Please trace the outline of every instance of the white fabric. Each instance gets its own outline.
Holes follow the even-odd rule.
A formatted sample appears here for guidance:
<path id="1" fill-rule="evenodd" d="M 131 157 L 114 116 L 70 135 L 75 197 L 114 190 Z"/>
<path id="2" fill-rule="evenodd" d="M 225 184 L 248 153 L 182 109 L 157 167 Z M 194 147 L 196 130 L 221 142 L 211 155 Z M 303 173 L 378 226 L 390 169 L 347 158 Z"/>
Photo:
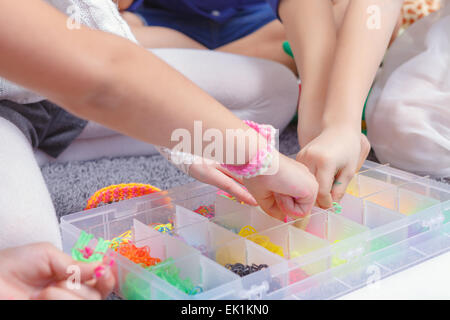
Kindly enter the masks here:
<path id="1" fill-rule="evenodd" d="M 0 236 L 0 250 L 9 247 L 23 245 L 35 242 L 50 242 L 61 249 L 61 242 L 58 223 L 52 201 L 39 167 L 34 159 L 32 149 L 27 139 L 17 127 L 7 120 L 0 118 Z"/>
<path id="2" fill-rule="evenodd" d="M 244 120 L 251 120 L 263 124 L 270 124 L 278 129 L 283 130 L 291 120 L 295 112 L 298 98 L 298 87 L 297 80 L 291 71 L 280 64 L 267 60 L 204 50 L 180 49 L 155 49 L 151 51 L 187 77 L 227 107 L 237 116 Z M 36 156 L 40 165 L 55 161 L 62 162 L 78 160 L 89 160 L 101 157 L 152 155 L 157 153 L 156 149 L 151 145 L 125 136 L 91 121 L 81 134 L 57 159 L 53 159 L 37 150 Z"/>
<path id="3" fill-rule="evenodd" d="M 400 37 L 395 41 L 385 57 L 383 68 L 376 81 L 367 105 L 366 116 L 368 136 L 378 158 L 382 163 L 386 162 L 403 170 L 440 177 L 450 177 L 450 12 L 450 0 L 446 0 L 442 10 L 415 23 Z"/>
<path id="4" fill-rule="evenodd" d="M 44 0 L 62 12 L 77 20 L 82 24 L 91 28 L 109 32 L 126 38 L 137 43 L 137 42 L 126 22 L 122 19 L 115 4 L 110 0 Z M 7 81 L 6 79 L 0 78 L 0 99 L 6 99 L 24 104 L 28 103 L 32 103 L 44 100 L 45 98 L 11 82 Z"/>

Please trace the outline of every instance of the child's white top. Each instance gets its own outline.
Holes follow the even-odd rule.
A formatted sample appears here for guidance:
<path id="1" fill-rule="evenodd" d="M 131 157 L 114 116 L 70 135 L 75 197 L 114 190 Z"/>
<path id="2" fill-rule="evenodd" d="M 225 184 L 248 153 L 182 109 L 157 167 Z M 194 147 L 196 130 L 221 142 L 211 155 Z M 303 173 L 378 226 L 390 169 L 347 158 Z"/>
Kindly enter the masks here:
<path id="1" fill-rule="evenodd" d="M 112 0 L 44 0 L 68 16 L 68 27 L 74 25 L 78 19 L 80 23 L 89 27 L 112 33 L 129 39 L 137 43 L 137 42 L 126 22 L 121 17 L 116 6 Z M 4 79 L 0 77 L 0 100 L 7 99 L 21 104 L 32 103 L 45 100 L 45 98 Z M 42 48 L 46 50 L 49 48 Z"/>

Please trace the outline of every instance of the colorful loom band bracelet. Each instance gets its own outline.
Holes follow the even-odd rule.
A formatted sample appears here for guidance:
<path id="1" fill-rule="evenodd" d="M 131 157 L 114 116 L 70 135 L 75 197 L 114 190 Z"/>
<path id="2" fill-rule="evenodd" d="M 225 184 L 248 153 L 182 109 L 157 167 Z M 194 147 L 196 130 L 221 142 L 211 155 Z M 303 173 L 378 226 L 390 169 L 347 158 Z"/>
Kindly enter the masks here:
<path id="1" fill-rule="evenodd" d="M 141 196 L 159 192 L 161 192 L 161 189 L 148 184 L 132 183 L 124 184 L 112 185 L 101 189 L 96 192 L 88 199 L 86 208 L 83 210 L 86 210 L 98 207 L 102 203 L 108 204 L 110 203 Z"/>

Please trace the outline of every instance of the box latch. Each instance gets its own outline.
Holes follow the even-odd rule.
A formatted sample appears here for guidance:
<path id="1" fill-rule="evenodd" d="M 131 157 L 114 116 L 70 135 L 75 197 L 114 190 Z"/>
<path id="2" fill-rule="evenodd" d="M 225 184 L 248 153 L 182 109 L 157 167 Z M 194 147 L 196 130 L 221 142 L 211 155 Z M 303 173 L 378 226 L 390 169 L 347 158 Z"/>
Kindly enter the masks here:
<path id="1" fill-rule="evenodd" d="M 269 289 L 269 285 L 267 281 L 263 281 L 261 285 L 252 285 L 250 289 L 248 290 L 244 290 L 240 292 L 240 296 L 242 299 L 255 300 L 261 300 L 264 295 Z"/>

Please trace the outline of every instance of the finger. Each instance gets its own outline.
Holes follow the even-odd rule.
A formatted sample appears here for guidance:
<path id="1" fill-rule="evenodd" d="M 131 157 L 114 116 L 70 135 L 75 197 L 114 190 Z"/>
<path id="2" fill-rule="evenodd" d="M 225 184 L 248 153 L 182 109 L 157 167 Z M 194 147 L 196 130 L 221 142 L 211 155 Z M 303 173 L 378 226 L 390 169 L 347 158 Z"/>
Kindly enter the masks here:
<path id="1" fill-rule="evenodd" d="M 318 166 L 315 174 L 319 187 L 317 198 L 317 204 L 322 208 L 327 209 L 332 206 L 332 199 L 331 192 L 334 181 L 335 175 L 335 168 L 331 166 Z"/>
<path id="2" fill-rule="evenodd" d="M 284 222 L 286 215 L 280 208 L 280 207 L 276 199 L 276 196 L 271 196 L 271 197 L 264 199 L 259 199 L 259 204 L 261 208 L 265 212 L 274 218 Z"/>
<path id="3" fill-rule="evenodd" d="M 227 169 L 219 165 L 218 164 L 217 169 L 226 175 L 242 185 L 244 184 L 243 179 L 234 175 Z"/>
<path id="4" fill-rule="evenodd" d="M 254 197 L 246 190 L 234 180 L 226 175 L 220 171 L 216 170 L 211 170 L 208 179 L 209 183 L 214 185 L 232 195 L 239 201 L 247 204 L 253 206 L 257 206 L 258 204 Z"/>
<path id="5" fill-rule="evenodd" d="M 315 161 L 309 162 L 311 161 L 306 161 L 304 157 L 303 156 L 303 152 L 302 154 L 301 150 L 297 156 L 296 160 L 302 164 L 307 167 L 310 172 L 315 178 L 316 182 L 319 183 L 319 181 L 316 174 L 318 170 Z M 317 191 L 315 195 L 316 201 L 317 199 L 317 204 L 319 205 L 318 197 L 319 195 L 319 189 L 317 189 Z M 320 188 L 320 183 L 319 186 Z"/>
<path id="6" fill-rule="evenodd" d="M 297 161 L 293 161 L 294 167 L 298 167 L 299 170 L 292 173 L 293 174 L 298 174 L 292 176 L 293 180 L 296 181 L 294 185 L 288 184 L 280 186 L 278 193 L 291 197 L 282 199 L 283 198 L 278 197 L 279 202 L 290 216 L 292 216 L 296 219 L 310 213 L 315 203 L 318 190 L 318 184 L 315 177 L 311 171 L 315 169 L 315 164 L 310 164 L 309 167 Z"/>
<path id="7" fill-rule="evenodd" d="M 116 283 L 116 279 L 114 275 L 113 271 L 111 267 L 105 267 L 103 270 L 97 271 L 97 281 L 94 287 L 100 294 L 101 298 L 104 299 L 111 293 L 114 288 Z"/>
<path id="8" fill-rule="evenodd" d="M 309 214 L 304 217 L 295 221 L 293 224 L 296 227 L 303 230 L 307 230 L 306 229 L 310 221 L 310 219 L 311 215 Z"/>
<path id="9" fill-rule="evenodd" d="M 303 217 L 309 213 L 314 203 L 313 201 L 306 201 L 306 208 L 301 199 L 296 199 L 291 196 L 278 194 L 274 195 L 278 205 L 285 215 L 288 215 L 295 220 L 299 218 Z"/>
<path id="10" fill-rule="evenodd" d="M 52 286 L 51 286 L 42 290 L 35 299 L 36 300 L 82 300 L 82 298 L 81 298 L 72 292 L 67 290 L 62 289 L 58 287 Z"/>
<path id="11" fill-rule="evenodd" d="M 342 170 L 338 173 L 333 184 L 331 193 L 333 201 L 337 201 L 337 202 L 341 201 L 341 200 L 345 194 L 348 185 L 354 176 L 356 171 L 347 166 Z"/>
<path id="12" fill-rule="evenodd" d="M 286 215 L 298 217 L 296 212 L 294 212 L 294 206 L 292 197 L 285 196 L 277 193 L 274 196 L 276 203 L 278 207 L 279 211 L 281 211 L 281 215 L 279 216 L 283 216 L 283 221 L 286 221 Z"/>
<path id="13" fill-rule="evenodd" d="M 77 296 L 81 299 L 86 300 L 98 300 L 102 299 L 102 296 L 100 292 L 96 289 L 91 286 L 81 283 L 73 284 L 75 283 L 70 283 L 70 284 L 66 281 L 61 281 L 56 284 L 53 286 L 67 291 L 68 291 L 72 294 Z"/>
<path id="14" fill-rule="evenodd" d="M 54 281 L 61 281 L 66 279 L 72 275 L 76 272 L 79 277 L 81 282 L 87 281 L 93 277 L 95 270 L 102 262 L 91 263 L 87 263 L 75 261 L 71 257 L 59 250 L 55 247 L 51 245 L 46 245 L 41 248 L 43 248 L 44 259 L 46 259 L 49 267 L 49 277 L 53 278 Z"/>

